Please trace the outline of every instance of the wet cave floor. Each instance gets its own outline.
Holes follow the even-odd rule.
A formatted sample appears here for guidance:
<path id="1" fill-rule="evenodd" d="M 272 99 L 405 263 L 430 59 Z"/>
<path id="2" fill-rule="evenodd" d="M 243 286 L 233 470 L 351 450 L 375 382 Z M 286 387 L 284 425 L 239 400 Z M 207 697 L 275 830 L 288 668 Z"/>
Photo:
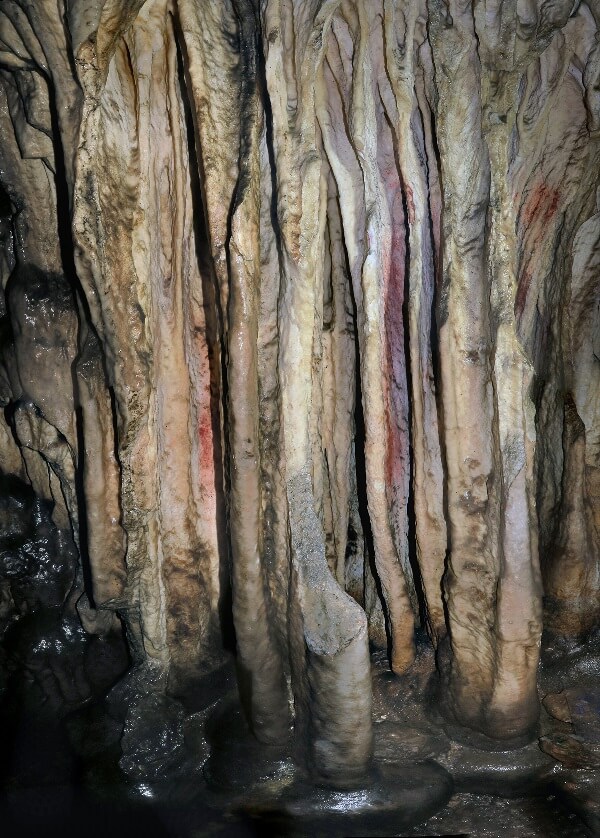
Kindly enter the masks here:
<path id="1" fill-rule="evenodd" d="M 42 609 L 9 625 L 2 642 L 2 716 L 0 832 L 1 836 L 78 836 L 112 838 L 123 836 L 220 836 L 439 836 L 456 835 L 561 838 L 600 834 L 600 633 L 582 643 L 544 639 L 539 693 L 543 700 L 539 741 L 514 751 L 486 751 L 450 740 L 431 700 L 435 669 L 433 649 L 421 638 L 416 663 L 406 677 L 391 676 L 383 653 L 372 654 L 375 743 L 375 771 L 366 787 L 345 792 L 311 786 L 291 760 L 289 743 L 279 748 L 258 746 L 245 726 L 237 696 L 232 660 L 176 698 L 165 695 L 157 674 L 131 668 L 125 641 L 118 631 L 103 638 L 85 634 L 76 616 L 64 617 L 58 609 Z"/>

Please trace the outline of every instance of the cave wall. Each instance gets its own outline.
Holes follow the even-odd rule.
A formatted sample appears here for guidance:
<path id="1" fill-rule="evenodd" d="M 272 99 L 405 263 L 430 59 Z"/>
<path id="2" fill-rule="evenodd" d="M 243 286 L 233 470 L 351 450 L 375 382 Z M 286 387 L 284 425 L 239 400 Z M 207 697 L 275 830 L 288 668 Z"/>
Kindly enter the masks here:
<path id="1" fill-rule="evenodd" d="M 1 273 L 0 470 L 25 480 L 51 506 L 54 525 L 79 556 L 65 608 L 76 601 L 86 630 L 100 632 L 119 614 L 136 664 L 156 666 L 176 687 L 222 660 L 233 615 L 241 689 L 256 736 L 266 742 L 286 737 L 291 720 L 318 775 L 346 780 L 362 772 L 371 755 L 369 644 L 389 649 L 391 670 L 401 675 L 413 661 L 415 626 L 426 630 L 437 649 L 445 712 L 458 723 L 502 740 L 529 735 L 538 717 L 536 678 L 542 629 L 581 636 L 600 619 L 600 192 L 600 7 L 598 3 L 371 0 L 145 0 L 5 0 L 0 9 L 0 269 Z M 12 597 L 10 575 L 3 574 L 3 599 Z"/>

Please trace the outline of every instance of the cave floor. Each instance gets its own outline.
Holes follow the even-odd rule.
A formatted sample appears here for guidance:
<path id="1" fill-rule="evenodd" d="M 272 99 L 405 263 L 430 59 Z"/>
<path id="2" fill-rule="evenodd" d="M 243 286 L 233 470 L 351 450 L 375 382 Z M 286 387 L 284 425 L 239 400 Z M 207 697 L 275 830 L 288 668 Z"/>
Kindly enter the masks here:
<path id="1" fill-rule="evenodd" d="M 0 833 L 4 838 L 35 836 L 135 836 L 181 838 L 244 836 L 454 836 L 567 838 L 600 834 L 600 711 L 600 634 L 580 643 L 545 638 L 539 679 L 542 708 L 539 740 L 513 751 L 485 751 L 451 739 L 435 709 L 435 660 L 430 646 L 421 638 L 415 665 L 406 677 L 391 676 L 383 653 L 372 654 L 375 779 L 363 789 L 345 792 L 317 788 L 304 779 L 289 756 L 289 747 L 260 748 L 247 730 L 239 705 L 231 661 L 175 699 L 162 694 L 150 673 L 131 670 L 123 638 L 114 635 L 104 639 L 84 635 L 73 618 L 48 613 L 17 622 L 4 636 L 1 652 L 8 675 L 2 687 L 2 721 Z"/>
<path id="2" fill-rule="evenodd" d="M 151 801 L 127 802 L 107 801 L 68 786 L 48 786 L 28 789 L 4 799 L 0 809 L 3 836 L 10 838 L 27 838 L 35 836 L 75 836 L 121 838 L 140 835 L 150 838 L 205 838 L 258 838 L 262 836 L 301 836 L 307 834 L 300 826 L 288 828 L 284 831 L 206 807 L 199 801 L 184 808 L 155 803 Z M 559 804 L 556 799 L 526 797 L 507 800 L 494 796 L 459 793 L 440 811 L 423 823 L 396 832 L 392 820 L 388 831 L 364 832 L 359 834 L 386 836 L 473 836 L 479 838 L 585 838 L 595 834 L 584 827 L 576 814 Z M 311 838 L 342 833 L 310 830 Z"/>

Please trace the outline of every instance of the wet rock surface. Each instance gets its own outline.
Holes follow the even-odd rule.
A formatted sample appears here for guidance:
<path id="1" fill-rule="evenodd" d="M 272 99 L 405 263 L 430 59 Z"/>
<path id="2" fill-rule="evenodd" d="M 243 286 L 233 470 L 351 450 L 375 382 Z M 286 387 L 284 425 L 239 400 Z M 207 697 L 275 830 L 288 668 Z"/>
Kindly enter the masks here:
<path id="1" fill-rule="evenodd" d="M 41 607 L 50 608 L 62 606 L 74 583 L 77 563 L 77 552 L 70 532 L 58 529 L 51 518 L 52 508 L 33 493 L 30 487 L 17 478 L 0 475 L 0 584 L 7 602 L 3 610 L 5 628 L 11 618 L 32 612 Z"/>
<path id="2" fill-rule="evenodd" d="M 541 743 L 509 751 L 483 751 L 453 740 L 435 710 L 436 661 L 425 634 L 417 634 L 415 663 L 404 676 L 391 675 L 384 651 L 372 655 L 374 760 L 364 781 L 347 790 L 316 785 L 307 776 L 301 752 L 296 753 L 291 739 L 265 747 L 251 733 L 239 700 L 232 663 L 178 687 L 172 696 L 161 667 L 131 666 L 122 632 L 110 629 L 102 634 L 87 634 L 74 606 L 49 608 L 36 599 L 20 617 L 15 612 L 4 633 L 1 646 L 7 676 L 1 713 L 10 734 L 6 741 L 0 810 L 8 835 L 48 834 L 77 835 L 81 819 L 92 821 L 90 834 L 128 835 L 141 828 L 147 836 L 205 836 L 427 835 L 464 834 L 557 837 L 592 835 L 598 826 L 598 777 L 582 757 L 597 748 L 597 636 L 584 641 L 546 640 L 540 686 L 561 690 L 545 694 Z M 32 520 L 35 534 L 45 525 L 30 498 L 10 502 L 13 521 L 4 544 L 10 549 L 32 541 Z M 548 746 L 561 732 L 571 743 L 567 753 Z"/>
<path id="3" fill-rule="evenodd" d="M 597 630 L 582 638 L 567 638 L 549 635 L 544 638 L 543 651 L 544 664 L 540 679 L 540 691 L 544 711 L 541 718 L 540 748 L 555 760 L 555 768 L 550 782 L 558 798 L 576 814 L 593 834 L 600 834 L 600 786 L 598 782 L 600 767 L 600 634 Z"/>
<path id="4" fill-rule="evenodd" d="M 600 834 L 600 778 L 597 771 L 587 771 L 569 771 L 561 772 L 555 777 L 553 785 L 557 795 L 572 811 L 578 815 L 594 836 Z"/>
<path id="5" fill-rule="evenodd" d="M 596 632 L 584 639 L 572 640 L 547 637 L 540 683 L 540 691 L 544 712 L 542 716 L 540 747 L 567 768 L 597 768 L 600 763 L 600 634 Z"/>
<path id="6" fill-rule="evenodd" d="M 573 810 L 563 806 L 559 801 L 557 795 L 553 794 L 538 798 L 524 797 L 507 800 L 500 797 L 462 792 L 455 795 L 447 806 L 427 821 L 400 834 L 406 837 L 423 838 L 427 836 L 471 836 L 479 838 L 543 838 L 590 838 L 590 832 Z"/>
<path id="7" fill-rule="evenodd" d="M 600 768 L 600 685 L 586 687 L 571 687 L 558 694 L 548 694 L 544 700 L 544 706 L 553 721 L 549 732 L 540 739 L 541 748 L 568 768 Z"/>
<path id="8" fill-rule="evenodd" d="M 82 818 L 90 821 L 90 835 L 127 835 L 142 828 L 145 835 L 190 838 L 205 836 L 273 836 L 364 835 L 393 836 L 469 834 L 485 837 L 582 838 L 597 828 L 597 776 L 592 772 L 547 769 L 554 760 L 535 747 L 509 752 L 483 752 L 449 740 L 419 697 L 418 685 L 432 676 L 434 660 L 426 646 L 418 647 L 414 676 L 382 678 L 383 661 L 379 653 L 373 658 L 375 758 L 366 781 L 348 790 L 321 787 L 309 781 L 289 742 L 264 746 L 251 734 L 237 696 L 231 665 L 197 681 L 189 693 L 170 698 L 161 689 L 163 674 L 135 667 L 123 676 L 123 645 L 114 638 L 87 637 L 73 620 L 54 619 L 54 624 L 47 616 L 38 623 L 50 639 L 52 654 L 62 660 L 50 665 L 46 648 L 45 666 L 60 684 L 68 675 L 79 691 L 43 693 L 48 677 L 38 678 L 19 694 L 19 700 L 2 704 L 3 720 L 11 719 L 15 731 L 10 758 L 5 765 L 0 810 L 9 836 L 37 834 L 76 836 Z M 22 619 L 22 634 L 12 653 L 30 661 L 37 636 L 32 626 Z M 387 699 L 404 682 L 408 698 L 400 706 Z M 120 679 L 113 687 L 108 675 Z"/>
<path id="9" fill-rule="evenodd" d="M 425 819 L 449 800 L 453 787 L 452 777 L 440 766 L 428 758 L 429 753 L 441 747 L 432 735 L 425 739 L 425 732 L 390 724 L 387 751 L 383 748 L 384 734 L 380 738 L 381 759 L 375 758 L 374 766 L 363 779 L 348 790 L 324 787 L 309 781 L 299 759 L 290 758 L 290 743 L 284 741 L 278 746 L 259 746 L 250 731 L 237 701 L 232 698 L 207 718 L 206 733 L 210 754 L 203 772 L 210 790 L 231 810 L 244 819 L 260 834 L 304 835 L 309 834 L 352 835 L 385 833 L 393 824 L 396 830 Z"/>
<path id="10" fill-rule="evenodd" d="M 211 754 L 202 771 L 211 790 L 252 798 L 253 793 L 268 797 L 292 783 L 299 771 L 290 754 L 290 741 L 283 739 L 281 743 L 259 747 L 249 728 L 236 696 L 223 706 L 219 706 L 206 721 L 206 736 Z"/>
<path id="11" fill-rule="evenodd" d="M 540 672 L 539 690 L 542 697 L 555 693 L 560 693 L 568 688 L 595 687 L 600 681 L 600 630 L 596 630 L 581 638 L 565 637 L 550 634 L 544 635 L 542 649 L 543 665 Z"/>
<path id="12" fill-rule="evenodd" d="M 521 797 L 526 792 L 535 793 L 546 786 L 548 777 L 555 763 L 545 754 L 540 751 L 536 742 L 526 747 L 507 751 L 485 751 L 454 742 L 447 754 L 438 757 L 438 761 L 450 772 L 454 779 L 457 790 L 477 794 L 496 794 L 503 797 Z"/>
<path id="13" fill-rule="evenodd" d="M 374 758 L 376 762 L 392 763 L 403 762 L 408 764 L 432 758 L 437 759 L 451 748 L 451 743 L 442 731 L 435 731 L 431 729 L 409 726 L 387 721 L 382 721 L 375 724 L 374 729 Z"/>
<path id="14" fill-rule="evenodd" d="M 442 768 L 434 763 L 423 762 L 412 766 L 410 772 L 390 768 L 389 764 L 373 777 L 365 787 L 348 791 L 325 789 L 299 783 L 292 786 L 281 796 L 262 805 L 256 801 L 241 807 L 239 811 L 251 819 L 258 831 L 294 836 L 327 834 L 336 836 L 351 835 L 387 835 L 391 827 L 398 835 L 413 824 L 423 821 L 433 812 L 439 809 L 450 799 L 452 792 L 452 779 Z"/>
<path id="15" fill-rule="evenodd" d="M 128 709 L 121 739 L 122 756 L 119 762 L 121 770 L 133 781 L 145 781 L 152 785 L 165 783 L 170 789 L 183 779 L 194 785 L 199 781 L 200 766 L 196 763 L 188 760 L 188 754 L 185 748 L 183 727 L 184 717 L 183 709 L 179 703 L 160 693 L 151 692 Z"/>

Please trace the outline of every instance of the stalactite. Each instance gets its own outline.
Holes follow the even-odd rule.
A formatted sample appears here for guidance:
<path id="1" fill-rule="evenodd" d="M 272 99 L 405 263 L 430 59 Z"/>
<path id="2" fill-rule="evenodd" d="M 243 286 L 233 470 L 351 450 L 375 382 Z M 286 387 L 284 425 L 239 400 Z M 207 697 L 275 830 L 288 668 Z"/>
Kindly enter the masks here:
<path id="1" fill-rule="evenodd" d="M 191 0 L 4 0 L 0 13 L 0 471 L 25 481 L 50 506 L 59 537 L 80 558 L 62 602 L 91 633 L 104 634 L 123 620 L 136 672 L 152 673 L 152 691 L 179 691 L 223 662 L 233 621 L 240 695 L 252 733 L 268 748 L 283 743 L 320 783 L 351 786 L 373 775 L 373 712 L 370 647 L 386 651 L 400 691 L 413 682 L 415 651 L 427 644 L 436 650 L 439 719 L 453 735 L 512 746 L 531 740 L 537 730 L 541 631 L 582 638 L 597 628 L 600 615 L 599 325 L 598 316 L 600 61 L 598 3 L 525 3 L 512 6 L 457 0 L 237 0 L 198 3 Z"/>
<path id="2" fill-rule="evenodd" d="M 230 448 L 230 500 L 233 606 L 240 666 L 248 681 L 247 687 L 253 728 L 261 740 L 275 742 L 286 736 L 288 710 L 282 663 L 267 612 L 268 605 L 264 567 L 260 556 L 263 504 L 260 478 L 258 348 L 258 318 L 260 275 L 260 140 L 262 129 L 262 111 L 257 80 L 256 29 L 252 6 L 244 1 L 235 5 L 240 24 L 241 119 L 240 158 L 239 173 L 232 209 L 228 250 L 230 282 L 229 286 L 228 365 Z"/>
<path id="3" fill-rule="evenodd" d="M 322 325 L 317 314 L 322 305 L 323 252 L 326 200 L 326 181 L 317 149 L 315 103 L 315 77 L 324 45 L 323 35 L 329 24 L 331 12 L 326 5 L 313 20 L 304 18 L 300 8 L 297 20 L 290 9 L 281 18 L 276 8 L 266 8 L 264 20 L 266 82 L 272 101 L 274 154 L 277 174 L 278 212 L 282 240 L 281 265 L 282 283 L 279 304 L 280 337 L 279 360 L 285 475 L 291 553 L 290 617 L 292 681 L 297 691 L 298 726 L 306 731 L 310 743 L 308 757 L 318 774 L 332 781 L 357 777 L 365 771 L 371 755 L 370 692 L 367 685 L 368 649 L 366 617 L 357 604 L 340 589 L 327 567 L 324 531 L 316 512 L 313 486 L 315 463 L 311 443 L 314 377 L 313 353 Z M 293 28 L 302 48 L 295 52 L 295 67 L 290 67 L 283 55 L 285 32 Z M 281 77 L 288 83 L 288 97 L 275 97 Z M 291 108 L 295 125 L 293 135 L 288 128 Z"/>

